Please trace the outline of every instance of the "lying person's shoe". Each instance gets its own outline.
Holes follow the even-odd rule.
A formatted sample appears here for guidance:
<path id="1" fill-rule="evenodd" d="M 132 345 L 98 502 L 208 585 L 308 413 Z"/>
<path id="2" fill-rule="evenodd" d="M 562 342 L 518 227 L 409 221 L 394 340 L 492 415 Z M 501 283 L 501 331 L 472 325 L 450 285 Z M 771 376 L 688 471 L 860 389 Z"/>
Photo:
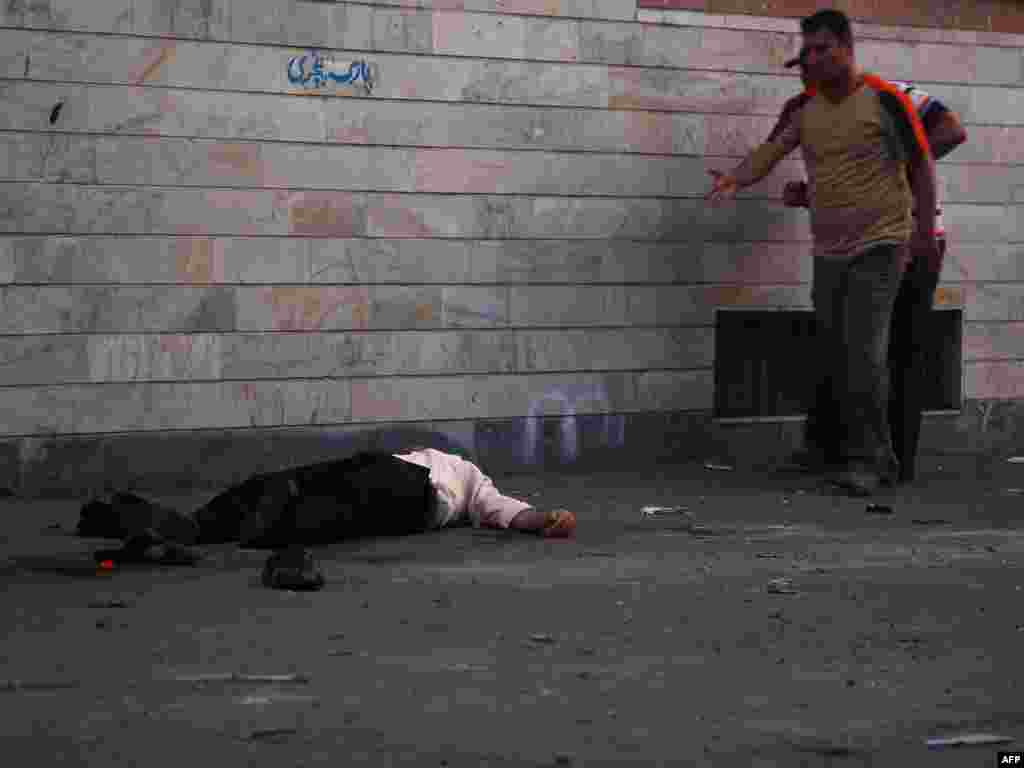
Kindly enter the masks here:
<path id="1" fill-rule="evenodd" d="M 871 495 L 877 491 L 881 482 L 878 473 L 860 468 L 849 468 L 836 474 L 833 478 L 834 483 L 854 496 L 862 497 Z"/>
<path id="2" fill-rule="evenodd" d="M 299 546 L 293 546 L 275 553 L 267 559 L 262 572 L 262 584 L 268 588 L 299 591 L 308 591 L 319 590 L 324 586 L 325 580 L 309 551 Z"/>
<path id="3" fill-rule="evenodd" d="M 100 550 L 94 553 L 94 557 L 98 562 L 109 561 L 117 564 L 195 565 L 202 557 L 199 553 L 188 547 L 164 539 L 150 529 L 144 533 L 127 539 L 122 547 L 115 549 Z"/>
<path id="4" fill-rule="evenodd" d="M 135 535 L 142 531 L 155 531 L 160 538 L 184 544 L 197 543 L 199 530 L 195 521 L 176 510 L 133 493 L 116 492 L 108 496 L 91 500 L 81 508 L 79 521 L 76 530 L 77 535 L 83 537 L 117 538 L 124 539 Z"/>

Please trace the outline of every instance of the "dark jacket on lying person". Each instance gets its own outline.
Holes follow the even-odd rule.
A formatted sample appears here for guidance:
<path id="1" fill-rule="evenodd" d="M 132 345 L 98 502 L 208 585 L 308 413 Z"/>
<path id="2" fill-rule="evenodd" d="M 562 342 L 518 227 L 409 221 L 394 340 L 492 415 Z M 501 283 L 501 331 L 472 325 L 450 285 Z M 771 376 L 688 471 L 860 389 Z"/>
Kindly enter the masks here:
<path id="1" fill-rule="evenodd" d="M 79 535 L 126 539 L 152 530 L 162 538 L 182 544 L 211 544 L 237 541 L 246 548 L 277 548 L 294 544 L 322 544 L 356 536 L 403 535 L 429 529 L 436 500 L 429 469 L 386 453 L 364 452 L 351 457 L 255 475 L 217 495 L 189 516 L 134 494 L 118 492 L 105 501 L 96 499 L 83 506 L 77 531 Z"/>

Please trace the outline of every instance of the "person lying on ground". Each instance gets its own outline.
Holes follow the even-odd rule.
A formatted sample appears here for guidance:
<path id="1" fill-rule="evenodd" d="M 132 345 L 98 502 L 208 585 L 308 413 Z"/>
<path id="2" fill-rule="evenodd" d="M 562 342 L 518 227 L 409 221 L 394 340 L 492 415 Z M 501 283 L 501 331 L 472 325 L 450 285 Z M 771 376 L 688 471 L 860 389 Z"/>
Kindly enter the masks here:
<path id="1" fill-rule="evenodd" d="M 189 516 L 129 493 L 115 493 L 107 500 L 93 500 L 82 507 L 78 535 L 125 539 L 122 549 L 97 553 L 97 557 L 117 562 L 188 563 L 199 559 L 190 546 L 238 541 L 243 547 L 285 550 L 277 555 L 298 563 L 303 546 L 325 544 L 366 536 L 406 535 L 462 525 L 535 533 L 551 539 L 573 536 L 576 522 L 574 514 L 564 509 L 542 509 L 499 492 L 490 478 L 473 463 L 458 456 L 426 447 L 399 454 L 363 452 L 345 459 L 312 464 L 254 476 L 214 497 Z"/>

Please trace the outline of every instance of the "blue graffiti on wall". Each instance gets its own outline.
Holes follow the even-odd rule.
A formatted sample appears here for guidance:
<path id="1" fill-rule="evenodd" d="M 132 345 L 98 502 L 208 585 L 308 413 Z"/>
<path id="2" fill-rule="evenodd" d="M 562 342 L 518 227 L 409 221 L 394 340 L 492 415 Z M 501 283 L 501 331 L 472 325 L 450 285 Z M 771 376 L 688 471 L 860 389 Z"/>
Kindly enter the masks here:
<path id="1" fill-rule="evenodd" d="M 291 58 L 288 63 L 287 72 L 289 83 L 319 88 L 330 82 L 345 85 L 363 82 L 368 92 L 373 90 L 374 79 L 370 66 L 364 59 L 349 63 L 348 71 L 341 71 L 333 57 L 325 57 L 315 51 Z"/>

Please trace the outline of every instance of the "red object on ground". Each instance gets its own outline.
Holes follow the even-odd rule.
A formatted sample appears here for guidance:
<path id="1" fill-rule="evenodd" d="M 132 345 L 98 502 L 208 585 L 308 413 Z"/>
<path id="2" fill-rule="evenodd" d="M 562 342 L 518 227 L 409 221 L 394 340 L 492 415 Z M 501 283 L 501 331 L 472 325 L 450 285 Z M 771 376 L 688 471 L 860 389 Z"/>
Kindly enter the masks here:
<path id="1" fill-rule="evenodd" d="M 111 560 L 104 560 L 99 562 L 99 568 L 102 570 L 113 570 L 114 566 L 114 562 Z"/>

